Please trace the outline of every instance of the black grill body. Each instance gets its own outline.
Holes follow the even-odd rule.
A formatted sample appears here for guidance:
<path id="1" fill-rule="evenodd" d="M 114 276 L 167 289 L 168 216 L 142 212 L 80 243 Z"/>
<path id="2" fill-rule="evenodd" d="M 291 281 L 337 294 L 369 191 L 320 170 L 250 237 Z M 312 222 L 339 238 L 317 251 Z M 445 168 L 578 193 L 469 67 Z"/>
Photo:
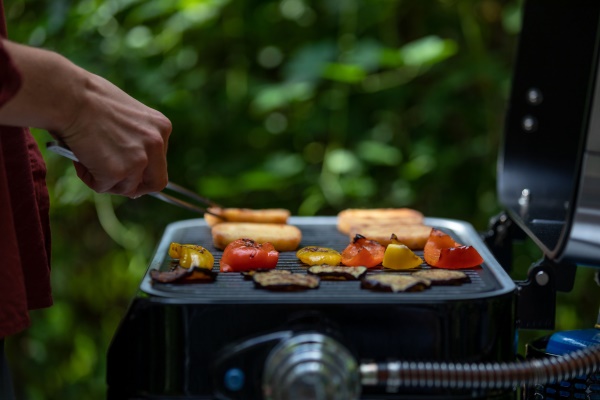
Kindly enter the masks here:
<path id="1" fill-rule="evenodd" d="M 203 220 L 181 221 L 168 226 L 136 296 L 118 330 L 109 349 L 107 375 L 109 399 L 262 399 L 261 382 L 265 359 L 282 336 L 290 332 L 319 332 L 334 337 L 350 351 L 358 362 L 377 361 L 383 362 L 391 359 L 452 362 L 515 361 L 515 312 L 516 286 L 491 255 L 471 226 L 461 221 L 430 218 L 425 223 L 450 233 L 458 242 L 475 246 L 486 261 L 481 267 L 465 271 L 472 281 L 461 286 L 436 286 L 422 292 L 402 293 L 372 292 L 361 288 L 358 281 L 322 281 L 318 289 L 299 292 L 271 292 L 258 289 L 237 273 L 220 273 L 215 284 L 152 284 L 148 273 L 152 268 L 167 269 L 171 261 L 166 253 L 171 242 L 202 244 L 215 255 L 215 271 L 222 253 L 212 246 L 210 232 Z M 363 389 L 361 399 L 473 399 L 513 399 L 513 392 L 413 389 L 391 394 L 384 388 Z M 315 245 L 344 250 L 350 239 L 336 230 L 334 217 L 300 218 L 291 218 L 290 223 L 299 227 L 303 233 L 301 247 Z M 298 262 L 294 252 L 280 253 L 278 268 L 304 274 L 307 268 Z M 224 383 L 226 372 L 233 368 L 244 370 L 245 380 L 242 389 L 232 390 Z M 260 337 L 271 338 L 249 347 L 243 344 Z M 368 273 L 385 272 L 380 269 Z"/>

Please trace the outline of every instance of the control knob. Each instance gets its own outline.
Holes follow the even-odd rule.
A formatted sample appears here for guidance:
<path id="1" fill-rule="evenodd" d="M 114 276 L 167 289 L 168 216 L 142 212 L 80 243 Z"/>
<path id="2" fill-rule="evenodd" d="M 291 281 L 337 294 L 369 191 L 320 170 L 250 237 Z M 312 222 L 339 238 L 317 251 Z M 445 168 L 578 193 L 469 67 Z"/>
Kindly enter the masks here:
<path id="1" fill-rule="evenodd" d="M 274 348 L 266 359 L 262 385 L 264 398 L 268 400 L 358 400 L 360 395 L 360 375 L 357 362 L 350 352 L 342 345 L 331 337 L 317 333 L 303 333 L 284 340 Z"/>

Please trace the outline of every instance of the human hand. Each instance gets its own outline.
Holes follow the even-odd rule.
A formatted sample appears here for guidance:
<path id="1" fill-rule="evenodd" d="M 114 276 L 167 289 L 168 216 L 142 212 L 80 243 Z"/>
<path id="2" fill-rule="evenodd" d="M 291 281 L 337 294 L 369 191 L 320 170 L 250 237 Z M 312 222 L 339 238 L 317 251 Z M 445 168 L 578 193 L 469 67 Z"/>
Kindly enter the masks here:
<path id="1" fill-rule="evenodd" d="M 168 182 L 166 155 L 168 142 L 172 127 L 170 121 L 161 113 L 144 105 L 101 77 L 82 71 L 86 76 L 86 83 L 71 122 L 65 128 L 53 133 L 72 150 L 79 160 L 75 165 L 78 177 L 96 192 L 118 194 L 134 198 L 148 193 L 162 190 Z"/>
<path id="2" fill-rule="evenodd" d="M 0 124 L 15 126 L 29 126 L 48 130 L 71 149 L 80 162 L 74 163 L 78 176 L 95 191 L 112 193 L 133 197 L 162 190 L 168 182 L 166 157 L 167 146 L 172 127 L 170 121 L 161 113 L 148 107 L 131 97 L 108 81 L 77 66 L 57 53 L 11 42 L 0 38 L 0 43 L 9 54 L 22 78 L 20 90 L 0 110 Z"/>

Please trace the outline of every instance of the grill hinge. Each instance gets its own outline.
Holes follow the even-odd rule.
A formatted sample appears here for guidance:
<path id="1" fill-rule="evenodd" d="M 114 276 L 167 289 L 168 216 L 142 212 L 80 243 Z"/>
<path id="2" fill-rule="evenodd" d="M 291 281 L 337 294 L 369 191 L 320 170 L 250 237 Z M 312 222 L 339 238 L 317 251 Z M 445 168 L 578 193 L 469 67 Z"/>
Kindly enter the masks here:
<path id="1" fill-rule="evenodd" d="M 558 264 L 546 259 L 542 259 L 530 267 L 527 280 L 516 282 L 518 287 L 517 310 L 517 327 L 521 329 L 554 329 L 555 325 L 556 303 L 556 291 L 568 292 L 572 290 L 574 283 L 577 266 L 575 264 L 563 263 Z"/>

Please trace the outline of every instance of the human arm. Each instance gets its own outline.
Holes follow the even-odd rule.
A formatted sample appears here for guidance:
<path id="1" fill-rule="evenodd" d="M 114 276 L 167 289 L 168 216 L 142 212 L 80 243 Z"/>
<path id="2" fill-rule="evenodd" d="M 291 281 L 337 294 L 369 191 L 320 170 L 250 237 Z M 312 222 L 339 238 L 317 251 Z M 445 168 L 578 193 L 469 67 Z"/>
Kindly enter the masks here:
<path id="1" fill-rule="evenodd" d="M 57 53 L 26 46 L 0 39 L 15 66 L 21 74 L 21 88 L 9 101 L 0 108 L 0 124 L 5 125 L 34 127 L 47 130 L 71 148 L 81 162 L 75 164 L 78 176 L 90 187 L 99 192 L 108 192 L 133 197 L 161 190 L 168 182 L 166 162 L 167 143 L 171 130 L 171 123 L 163 114 L 142 104 L 106 80 L 79 67 Z"/>

